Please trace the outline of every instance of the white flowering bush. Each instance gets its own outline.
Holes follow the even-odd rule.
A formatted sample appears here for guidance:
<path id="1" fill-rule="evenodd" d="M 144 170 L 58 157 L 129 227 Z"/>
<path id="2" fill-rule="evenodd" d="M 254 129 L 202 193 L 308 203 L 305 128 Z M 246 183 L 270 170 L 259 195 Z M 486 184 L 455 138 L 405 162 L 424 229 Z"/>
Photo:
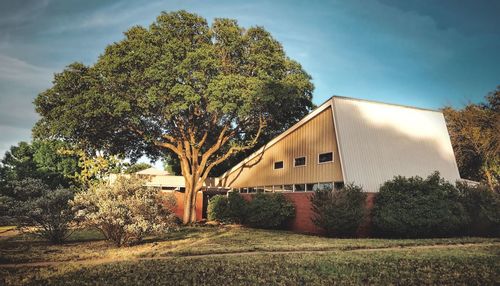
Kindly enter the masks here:
<path id="1" fill-rule="evenodd" d="M 76 218 L 83 226 L 94 227 L 100 230 L 106 238 L 118 246 L 128 245 L 139 242 L 147 235 L 169 232 L 176 227 L 176 219 L 172 211 L 175 204 L 175 199 L 171 197 L 160 196 L 159 189 L 144 187 L 144 181 L 134 176 L 129 178 L 123 177 L 118 178 L 112 185 L 107 182 L 102 182 L 91 186 L 88 190 L 78 193 L 72 202 L 73 208 L 76 212 Z"/>

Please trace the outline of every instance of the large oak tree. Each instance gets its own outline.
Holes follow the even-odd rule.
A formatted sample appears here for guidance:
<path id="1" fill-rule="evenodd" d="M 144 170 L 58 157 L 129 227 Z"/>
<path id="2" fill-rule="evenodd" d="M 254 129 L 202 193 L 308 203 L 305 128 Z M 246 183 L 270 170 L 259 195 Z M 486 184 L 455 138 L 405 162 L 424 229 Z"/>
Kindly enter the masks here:
<path id="1" fill-rule="evenodd" d="M 36 110 L 42 116 L 34 129 L 34 136 L 60 138 L 84 148 L 90 153 L 97 150 L 136 159 L 145 154 L 154 160 L 170 153 L 178 157 L 186 185 L 183 222 L 188 223 L 195 221 L 195 207 L 196 193 L 201 190 L 204 182 L 214 168 L 236 154 L 252 149 L 259 143 L 259 138 L 278 132 L 294 123 L 310 111 L 313 86 L 310 77 L 298 63 L 288 58 L 280 44 L 263 27 L 241 28 L 234 19 L 215 19 L 210 26 L 202 17 L 184 11 L 169 13 L 162 13 L 149 28 L 137 26 L 128 30 L 123 40 L 109 45 L 94 65 L 88 66 L 78 63 L 71 64 L 62 72 L 55 75 L 53 86 L 35 99 Z"/>

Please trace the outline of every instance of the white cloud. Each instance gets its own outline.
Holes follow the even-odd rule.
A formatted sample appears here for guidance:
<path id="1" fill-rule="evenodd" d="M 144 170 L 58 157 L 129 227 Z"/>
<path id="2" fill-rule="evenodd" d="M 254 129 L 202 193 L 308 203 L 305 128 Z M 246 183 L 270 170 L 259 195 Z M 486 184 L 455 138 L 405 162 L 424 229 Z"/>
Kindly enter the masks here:
<path id="1" fill-rule="evenodd" d="M 46 87 L 50 85 L 52 75 L 52 71 L 50 69 L 33 65 L 29 63 L 19 59 L 0 54 L 0 81 L 14 81 L 23 84 L 35 87 Z"/>

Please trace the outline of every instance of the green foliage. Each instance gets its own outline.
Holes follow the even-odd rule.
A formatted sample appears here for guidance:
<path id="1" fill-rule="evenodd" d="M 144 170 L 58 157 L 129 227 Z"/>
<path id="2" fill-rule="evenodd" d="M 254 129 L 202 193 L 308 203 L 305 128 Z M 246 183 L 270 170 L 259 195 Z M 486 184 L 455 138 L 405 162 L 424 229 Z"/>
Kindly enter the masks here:
<path id="1" fill-rule="evenodd" d="M 288 201 L 283 194 L 277 193 L 272 193 L 268 194 L 262 193 L 256 193 L 248 205 L 246 222 L 245 223 L 252 227 L 270 229 L 284 228 L 285 224 L 295 217 L 295 207 L 293 203 Z"/>
<path id="2" fill-rule="evenodd" d="M 458 182 L 457 187 L 460 193 L 460 200 L 466 211 L 470 219 L 469 223 L 466 230 L 466 235 L 485 235 L 500 236 L 500 194 L 489 190 L 485 185 L 470 186 L 465 183 Z"/>
<path id="3" fill-rule="evenodd" d="M 174 199 L 166 200 L 162 199 L 157 189 L 144 187 L 144 181 L 133 176 L 130 178 L 120 177 L 112 184 L 105 182 L 94 185 L 86 191 L 81 192 L 77 194 L 72 202 L 73 208 L 76 212 L 76 218 L 84 227 L 94 227 L 100 230 L 106 238 L 118 246 L 128 245 L 139 242 L 148 234 L 169 232 L 175 225 L 175 217 L 171 211 Z"/>
<path id="4" fill-rule="evenodd" d="M 241 195 L 235 192 L 229 192 L 227 196 L 217 195 L 210 199 L 208 206 L 208 219 L 222 222 L 227 223 L 243 223 L 246 216 L 246 212 L 248 203 L 243 199 Z"/>
<path id="5" fill-rule="evenodd" d="M 23 230 L 28 230 L 29 232 L 48 240 L 53 243 L 62 243 L 68 236 L 71 232 L 69 226 L 74 217 L 74 213 L 69 205 L 69 200 L 73 199 L 74 193 L 72 190 L 59 188 L 52 190 L 39 179 L 26 178 L 22 180 L 12 182 L 9 188 L 10 192 L 4 196 L 6 207 L 10 216 L 13 217 L 17 227 Z"/>
<path id="6" fill-rule="evenodd" d="M 445 116 L 453 147 L 462 178 L 484 182 L 492 190 L 500 191 L 500 86 L 486 97 L 486 102 L 478 104 L 469 104 L 460 110 L 455 110 L 450 107 L 445 107 L 442 112 Z"/>
<path id="7" fill-rule="evenodd" d="M 53 141 L 34 141 L 33 143 L 19 142 L 17 146 L 13 146 L 6 153 L 0 164 L 0 190 L 7 188 L 10 182 L 18 181 L 28 178 L 36 178 L 41 180 L 51 188 L 55 188 L 59 186 L 68 187 L 77 183 L 71 177 L 80 170 L 78 166 L 78 159 L 74 156 L 62 154 L 61 150 L 69 147 L 65 142 L 51 140 Z"/>
<path id="8" fill-rule="evenodd" d="M 167 154 L 178 156 L 164 144 L 184 138 L 194 139 L 191 145 L 195 147 L 208 132 L 207 142 L 200 146 L 202 153 L 215 144 L 221 131 L 226 128 L 224 144 L 211 157 L 209 163 L 215 161 L 232 146 L 250 146 L 264 118 L 267 126 L 261 144 L 292 125 L 308 113 L 312 106 L 312 85 L 310 77 L 298 63 L 287 57 L 282 46 L 262 27 L 241 28 L 235 20 L 216 18 L 210 27 L 202 17 L 183 11 L 160 14 L 149 27 L 135 26 L 125 32 L 125 38 L 108 46 L 93 66 L 86 66 L 80 63 L 73 63 L 55 77 L 53 86 L 39 95 L 35 100 L 36 110 L 42 117 L 33 130 L 35 137 L 57 136 L 91 149 L 103 150 L 110 154 L 120 154 L 134 159 L 146 154 L 153 158 L 163 157 Z"/>
<path id="9" fill-rule="evenodd" d="M 150 164 L 146 163 L 135 163 L 137 164 L 133 164 L 127 167 L 124 172 L 126 174 L 131 174 L 147 169 L 152 167 Z"/>
<path id="10" fill-rule="evenodd" d="M 459 233 L 468 222 L 468 217 L 466 212 L 459 200 L 459 193 L 455 187 L 441 178 L 438 172 L 436 172 L 425 179 L 417 176 L 409 178 L 398 176 L 393 179 L 386 182 L 381 186 L 376 198 L 373 213 L 373 220 L 374 226 L 380 235 L 392 237 L 433 237 L 450 236 Z"/>
<path id="11" fill-rule="evenodd" d="M 339 190 L 334 190 L 327 188 L 316 190 L 311 198 L 312 208 L 315 213 L 313 220 L 314 224 L 323 229 L 327 235 L 345 237 L 354 236 L 358 228 L 365 217 L 365 206 L 366 196 L 361 187 L 352 184 L 348 184 Z"/>

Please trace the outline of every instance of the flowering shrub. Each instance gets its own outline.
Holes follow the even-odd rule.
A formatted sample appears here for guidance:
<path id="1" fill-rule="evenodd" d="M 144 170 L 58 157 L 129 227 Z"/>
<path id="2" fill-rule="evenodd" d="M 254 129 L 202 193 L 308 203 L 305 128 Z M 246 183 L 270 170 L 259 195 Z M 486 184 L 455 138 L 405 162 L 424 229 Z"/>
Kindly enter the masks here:
<path id="1" fill-rule="evenodd" d="M 128 245 L 139 242 L 147 235 L 151 234 L 167 232 L 175 227 L 175 217 L 171 210 L 176 199 L 171 198 L 164 202 L 165 198 L 160 197 L 158 189 L 144 187 L 144 181 L 133 176 L 129 178 L 119 177 L 112 185 L 106 182 L 102 182 L 92 186 L 87 190 L 76 195 L 72 203 L 73 207 L 76 211 L 76 218 L 83 226 L 94 227 L 100 230 L 108 240 L 112 241 L 116 246 Z"/>

